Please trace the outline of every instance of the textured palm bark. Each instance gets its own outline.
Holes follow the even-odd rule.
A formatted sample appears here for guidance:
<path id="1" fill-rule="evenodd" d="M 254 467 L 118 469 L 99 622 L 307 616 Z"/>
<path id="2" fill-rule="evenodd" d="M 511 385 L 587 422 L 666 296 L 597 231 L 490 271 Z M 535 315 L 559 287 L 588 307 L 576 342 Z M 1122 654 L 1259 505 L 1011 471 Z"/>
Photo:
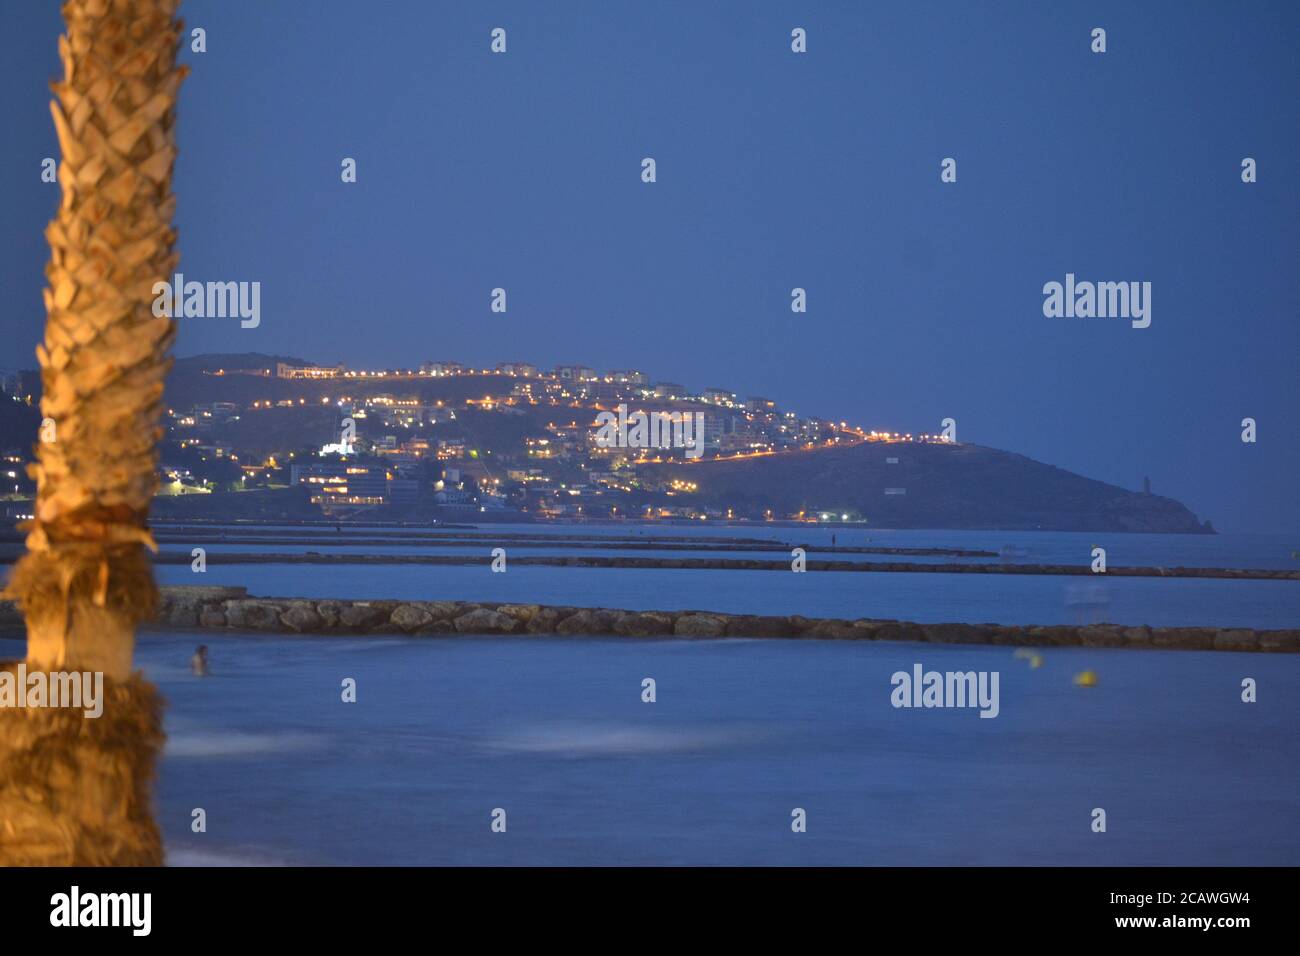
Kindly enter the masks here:
<path id="1" fill-rule="evenodd" d="M 127 681 L 104 681 L 104 715 L 88 720 L 79 709 L 0 709 L 0 866 L 100 866 L 159 865 L 162 861 L 161 838 L 150 808 L 156 754 L 163 740 L 161 721 L 162 703 L 154 687 L 137 676 Z M 0 670 L 13 670 L 13 664 L 0 664 Z"/>
<path id="2" fill-rule="evenodd" d="M 27 618 L 29 668 L 102 671 L 115 689 L 98 720 L 69 711 L 0 709 L 0 862 L 77 865 L 161 863 L 161 846 L 148 812 L 148 786 L 161 737 L 160 700 L 150 686 L 131 673 L 135 626 L 153 614 L 158 595 L 145 549 L 153 547 L 146 516 L 156 485 L 156 444 L 174 323 L 153 313 L 153 283 L 168 280 L 176 268 L 171 177 L 175 154 L 175 102 L 186 69 L 175 64 L 181 24 L 175 17 L 179 0 L 68 0 L 62 8 L 68 32 L 58 41 L 65 77 L 54 85 L 51 107 L 62 154 L 62 203 L 46 232 L 50 247 L 44 342 L 36 348 L 42 374 L 42 434 L 30 472 L 38 485 L 34 520 L 26 527 L 28 552 L 15 567 L 8 590 Z"/>

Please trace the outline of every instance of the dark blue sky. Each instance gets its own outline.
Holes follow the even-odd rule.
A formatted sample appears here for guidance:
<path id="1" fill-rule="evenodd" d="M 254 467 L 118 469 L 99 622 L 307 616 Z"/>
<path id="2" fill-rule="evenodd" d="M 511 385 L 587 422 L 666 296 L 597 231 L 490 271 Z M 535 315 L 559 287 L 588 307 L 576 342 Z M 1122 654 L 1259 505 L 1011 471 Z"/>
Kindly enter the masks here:
<path id="1" fill-rule="evenodd" d="M 186 25 L 206 27 L 208 45 L 182 89 L 177 182 L 182 270 L 189 278 L 262 282 L 262 323 L 252 331 L 231 320 L 183 320 L 177 352 L 263 351 L 384 368 L 444 357 L 474 364 L 514 360 L 642 368 L 656 378 L 770 396 L 800 412 L 913 431 L 956 417 L 959 439 L 1000 447 L 1135 489 L 1144 475 L 1222 530 L 1300 531 L 1300 287 L 1300 202 L 1297 182 L 1300 3 L 921 3 L 323 2 L 184 2 Z M 46 84 L 57 72 L 58 3 L 0 0 L 0 365 L 29 367 L 43 321 L 44 228 L 57 202 L 57 187 L 39 182 L 40 157 L 57 155 Z M 1081 279 L 1152 282 L 1152 327 L 1138 331 L 1122 320 L 1044 318 L 1041 287 L 1070 271 Z M 492 287 L 508 289 L 508 314 L 488 311 Z M 939 183 L 940 159 L 958 159 L 958 183 Z M 342 157 L 358 159 L 359 183 L 340 183 Z M 1244 416 L 1259 420 L 1259 444 L 1239 441 Z M 489 53 L 489 30 L 508 30 L 508 53 Z M 808 289 L 809 313 L 790 313 L 793 286 Z M 1092 27 L 1108 29 L 1108 53 L 1089 52 Z M 792 27 L 808 29 L 808 54 L 790 52 Z M 658 183 L 639 181 L 643 156 L 658 160 Z M 1240 160 L 1258 160 L 1259 182 L 1241 183 Z"/>

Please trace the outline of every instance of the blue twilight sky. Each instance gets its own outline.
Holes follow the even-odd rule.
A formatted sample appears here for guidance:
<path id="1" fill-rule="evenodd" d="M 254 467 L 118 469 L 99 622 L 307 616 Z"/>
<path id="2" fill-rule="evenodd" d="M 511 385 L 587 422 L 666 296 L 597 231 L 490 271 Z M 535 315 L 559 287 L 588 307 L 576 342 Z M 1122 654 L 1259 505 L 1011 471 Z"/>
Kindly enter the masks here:
<path id="1" fill-rule="evenodd" d="M 960 440 L 1001 447 L 1135 489 L 1143 476 L 1222 530 L 1300 532 L 1299 130 L 1300 3 L 709 2 L 190 0 L 181 16 L 207 31 L 207 53 L 181 53 L 194 70 L 182 89 L 176 182 L 182 270 L 189 278 L 262 282 L 262 325 L 247 331 L 232 320 L 183 320 L 177 353 L 266 351 L 361 367 L 398 367 L 440 357 L 475 364 L 514 360 L 642 368 L 658 379 L 771 396 L 793 410 L 893 429 L 926 430 L 954 416 Z M 40 158 L 58 155 L 47 104 L 61 22 L 55 0 L 0 0 L 0 366 L 29 367 L 42 324 L 43 230 L 57 202 L 57 187 L 40 183 Z M 1070 272 L 1082 279 L 1152 282 L 1152 323 L 1043 317 L 1043 284 Z M 507 288 L 509 312 L 489 312 L 490 289 Z M 808 289 L 808 314 L 790 312 L 790 289 Z M 341 158 L 357 159 L 359 182 L 340 183 Z M 491 28 L 507 29 L 507 54 L 489 52 Z M 957 158 L 958 183 L 939 182 L 942 158 Z M 1242 444 L 1240 421 L 1257 418 L 1259 443 Z M 808 53 L 791 53 L 790 30 L 807 29 Z M 1106 54 L 1089 52 L 1094 26 L 1108 30 Z M 1240 161 L 1257 159 L 1259 182 L 1241 183 Z M 640 161 L 655 157 L 659 182 L 642 184 Z"/>

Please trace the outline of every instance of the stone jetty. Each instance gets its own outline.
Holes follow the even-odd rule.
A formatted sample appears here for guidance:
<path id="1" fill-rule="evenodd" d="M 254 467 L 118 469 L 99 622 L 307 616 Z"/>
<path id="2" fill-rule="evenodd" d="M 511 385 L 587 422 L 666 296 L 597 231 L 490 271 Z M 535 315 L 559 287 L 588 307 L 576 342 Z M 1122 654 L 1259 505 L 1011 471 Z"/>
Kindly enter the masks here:
<path id="1" fill-rule="evenodd" d="M 713 638 L 729 637 L 893 641 L 1021 646 L 1063 646 L 1271 652 L 1300 652 L 1300 629 L 1272 630 L 1129 626 L 1113 624 L 1030 626 L 948 623 L 930 624 L 864 618 L 843 619 L 733 614 L 702 610 L 671 611 L 445 601 L 362 600 L 254 597 L 240 587 L 163 587 L 160 610 L 153 626 L 162 629 L 186 628 L 329 635 L 398 634 L 433 637 L 453 635 L 533 635 Z M 0 629 L 21 629 L 23 623 L 11 603 L 0 604 Z"/>

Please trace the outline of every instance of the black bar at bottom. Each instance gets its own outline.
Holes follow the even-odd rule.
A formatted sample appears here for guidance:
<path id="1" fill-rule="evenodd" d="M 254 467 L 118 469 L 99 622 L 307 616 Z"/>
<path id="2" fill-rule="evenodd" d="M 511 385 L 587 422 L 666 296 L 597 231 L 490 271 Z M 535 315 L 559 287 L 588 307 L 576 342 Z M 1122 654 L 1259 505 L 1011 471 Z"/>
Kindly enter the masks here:
<path id="1" fill-rule="evenodd" d="M 624 924 L 631 937 L 701 921 L 742 934 L 814 928 L 803 921 L 816 920 L 818 934 L 841 923 L 855 934 L 922 931 L 925 939 L 1068 941 L 1080 935 L 1185 940 L 1193 936 L 1230 944 L 1243 933 L 1284 931 L 1291 920 L 1282 913 L 1297 871 L 1284 868 L 1165 869 L 977 868 L 767 869 L 315 868 L 201 869 L 173 868 L 130 870 L 52 869 L 0 870 L 0 894 L 6 944 L 35 935 L 53 940 L 78 932 L 81 939 L 148 939 L 182 943 L 259 942 L 272 938 L 339 943 L 357 933 L 371 942 L 427 934 L 431 928 L 498 942 L 500 934 L 546 930 L 534 943 L 563 926 L 566 938 L 579 939 L 599 925 Z"/>

